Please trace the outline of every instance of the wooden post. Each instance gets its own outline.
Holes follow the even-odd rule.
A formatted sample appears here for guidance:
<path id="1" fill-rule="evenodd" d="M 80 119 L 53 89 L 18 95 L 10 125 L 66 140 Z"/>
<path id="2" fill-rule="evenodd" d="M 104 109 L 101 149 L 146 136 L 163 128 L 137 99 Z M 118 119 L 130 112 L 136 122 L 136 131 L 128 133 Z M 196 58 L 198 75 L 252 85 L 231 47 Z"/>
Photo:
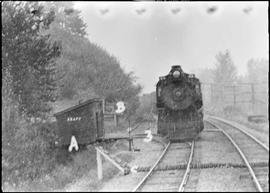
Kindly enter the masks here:
<path id="1" fill-rule="evenodd" d="M 225 85 L 222 84 L 221 89 L 222 87 L 221 92 L 221 100 L 224 101 L 224 95 Z M 222 104 L 223 104 L 223 103 L 222 102 Z"/>
<path id="2" fill-rule="evenodd" d="M 97 154 L 97 166 L 98 178 L 100 181 L 103 177 L 102 163 L 102 159 L 101 154 L 98 150 L 96 150 Z"/>
<path id="3" fill-rule="evenodd" d="M 115 127 L 118 127 L 117 119 L 117 115 L 118 114 L 114 113 L 114 121 Z"/>
<path id="4" fill-rule="evenodd" d="M 219 103 L 220 103 L 223 109 L 224 106 L 224 102 L 225 96 L 224 98 L 225 85 L 223 84 L 221 84 L 221 99 L 219 99 Z"/>
<path id="5" fill-rule="evenodd" d="M 204 98 L 205 100 L 204 91 L 204 85 L 205 84 L 201 83 L 201 90 L 202 96 L 202 100 L 205 101 Z"/>
<path id="6" fill-rule="evenodd" d="M 233 85 L 233 93 L 234 103 L 234 107 L 236 104 L 236 96 L 235 89 L 235 85 Z"/>
<path id="7" fill-rule="evenodd" d="M 131 131 L 130 124 L 130 120 L 128 120 L 129 126 L 128 125 L 129 138 L 129 151 L 131 151 L 131 144 L 130 131 Z"/>
<path id="8" fill-rule="evenodd" d="M 105 105 L 105 99 L 102 99 L 102 107 L 104 115 L 105 113 L 105 107 L 106 103 Z"/>
<path id="9" fill-rule="evenodd" d="M 213 100 L 213 84 L 211 82 L 210 87 L 211 99 L 211 103 L 215 102 Z"/>

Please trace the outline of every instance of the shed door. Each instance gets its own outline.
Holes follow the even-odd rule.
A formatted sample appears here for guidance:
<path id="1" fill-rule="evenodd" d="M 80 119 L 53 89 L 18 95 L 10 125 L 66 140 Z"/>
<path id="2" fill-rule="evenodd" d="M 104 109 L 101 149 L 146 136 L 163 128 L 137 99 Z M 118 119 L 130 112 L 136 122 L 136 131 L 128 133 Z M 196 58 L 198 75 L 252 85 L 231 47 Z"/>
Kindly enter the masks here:
<path id="1" fill-rule="evenodd" d="M 96 111 L 95 113 L 95 117 L 96 133 L 96 137 L 100 138 L 101 137 L 103 136 L 103 129 L 102 120 L 102 116 L 101 111 Z"/>

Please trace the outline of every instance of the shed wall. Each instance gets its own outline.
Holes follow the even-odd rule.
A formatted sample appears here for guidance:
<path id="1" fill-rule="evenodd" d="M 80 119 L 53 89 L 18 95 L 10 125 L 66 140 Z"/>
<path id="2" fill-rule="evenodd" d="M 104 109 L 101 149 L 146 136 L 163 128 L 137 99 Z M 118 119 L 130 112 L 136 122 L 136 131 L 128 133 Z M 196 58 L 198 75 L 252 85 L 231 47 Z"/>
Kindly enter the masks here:
<path id="1" fill-rule="evenodd" d="M 97 137 L 102 137 L 104 129 L 103 128 L 103 119 L 102 102 L 93 102 L 64 113 L 56 116 L 58 127 L 58 134 L 60 138 L 60 144 L 65 145 L 70 144 L 71 136 L 74 135 L 76 139 L 79 144 L 88 144 L 96 141 Z"/>

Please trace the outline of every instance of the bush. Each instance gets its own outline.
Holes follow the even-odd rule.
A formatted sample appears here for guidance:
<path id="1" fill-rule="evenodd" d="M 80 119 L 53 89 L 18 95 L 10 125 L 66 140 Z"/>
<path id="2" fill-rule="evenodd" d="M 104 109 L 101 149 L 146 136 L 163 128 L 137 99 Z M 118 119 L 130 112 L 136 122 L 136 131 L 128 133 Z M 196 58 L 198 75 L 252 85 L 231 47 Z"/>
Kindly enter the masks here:
<path id="1" fill-rule="evenodd" d="M 154 116 L 157 114 L 156 103 L 156 96 L 155 92 L 151 92 L 153 93 L 145 94 L 140 97 L 140 103 L 139 107 L 136 111 L 136 120 L 139 121 L 152 121 L 154 120 Z"/>
<path id="2" fill-rule="evenodd" d="M 44 174 L 48 173 L 54 169 L 55 165 L 55 157 L 56 152 L 55 149 L 54 142 L 56 138 L 54 125 L 50 123 L 30 123 L 23 120 L 20 120 L 15 126 L 13 130 L 14 135 L 9 137 L 6 141 L 7 143 L 2 148 L 3 155 L 2 162 L 7 163 L 2 166 L 2 182 L 14 183 L 16 186 L 20 182 L 31 181 L 38 178 Z M 9 123 L 4 126 L 6 126 L 5 130 L 14 127 L 15 124 Z"/>

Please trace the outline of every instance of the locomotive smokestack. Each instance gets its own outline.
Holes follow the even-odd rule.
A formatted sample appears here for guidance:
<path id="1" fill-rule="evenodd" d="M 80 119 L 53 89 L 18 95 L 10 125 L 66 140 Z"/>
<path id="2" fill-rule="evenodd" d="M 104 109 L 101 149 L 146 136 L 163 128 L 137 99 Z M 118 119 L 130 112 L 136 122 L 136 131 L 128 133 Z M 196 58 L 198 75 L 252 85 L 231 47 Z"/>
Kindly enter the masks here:
<path id="1" fill-rule="evenodd" d="M 173 64 L 172 69 L 178 68 L 181 68 L 181 66 L 179 65 L 174 65 Z"/>
<path id="2" fill-rule="evenodd" d="M 178 70 L 182 71 L 182 69 L 180 65 L 174 65 L 171 67 L 171 71 Z"/>

